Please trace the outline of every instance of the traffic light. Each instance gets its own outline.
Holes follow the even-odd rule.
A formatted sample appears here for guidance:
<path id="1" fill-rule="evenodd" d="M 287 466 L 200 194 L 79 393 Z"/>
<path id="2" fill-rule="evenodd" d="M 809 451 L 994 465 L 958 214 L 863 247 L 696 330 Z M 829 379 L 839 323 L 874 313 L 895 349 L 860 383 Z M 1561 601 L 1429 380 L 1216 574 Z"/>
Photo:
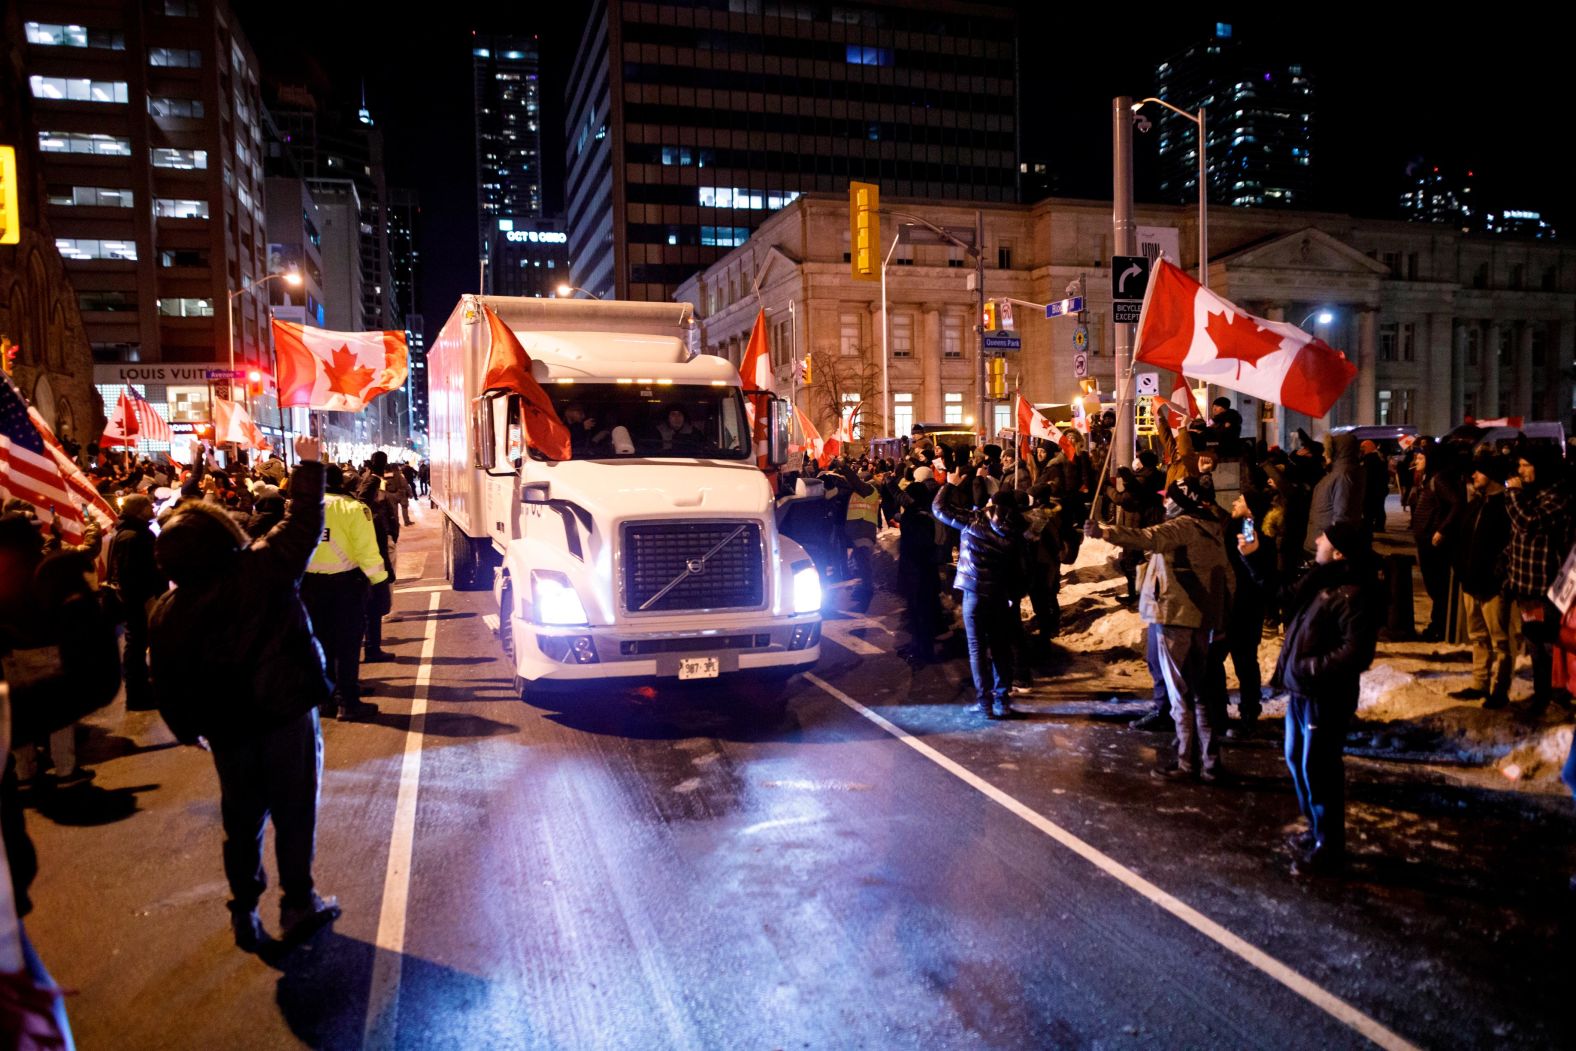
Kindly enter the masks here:
<path id="1" fill-rule="evenodd" d="M 988 369 L 987 380 L 987 396 L 992 399 L 997 400 L 1005 399 L 1007 395 L 1006 372 L 1006 360 L 1004 356 L 998 356 L 988 359 L 987 364 Z"/>
<path id="2" fill-rule="evenodd" d="M 812 355 L 808 353 L 804 356 L 801 365 L 801 384 L 808 385 L 813 382 L 812 363 Z"/>
<path id="3" fill-rule="evenodd" d="M 1000 319 L 999 304 L 993 300 L 988 300 L 984 305 L 984 310 L 982 322 L 983 327 L 986 332 L 995 332 L 1000 331 Z"/>
<path id="4" fill-rule="evenodd" d="M 247 371 L 247 388 L 248 396 L 252 398 L 260 398 L 264 392 L 263 375 L 259 369 L 252 368 Z"/>
<path id="5" fill-rule="evenodd" d="M 19 345 L 12 343 L 8 337 L 0 336 L 0 367 L 6 375 L 11 375 L 20 350 Z"/>
<path id="6" fill-rule="evenodd" d="M 851 273 L 854 280 L 880 280 L 880 262 L 879 187 L 874 184 L 853 181 L 849 183 L 851 245 L 850 250 Z"/>

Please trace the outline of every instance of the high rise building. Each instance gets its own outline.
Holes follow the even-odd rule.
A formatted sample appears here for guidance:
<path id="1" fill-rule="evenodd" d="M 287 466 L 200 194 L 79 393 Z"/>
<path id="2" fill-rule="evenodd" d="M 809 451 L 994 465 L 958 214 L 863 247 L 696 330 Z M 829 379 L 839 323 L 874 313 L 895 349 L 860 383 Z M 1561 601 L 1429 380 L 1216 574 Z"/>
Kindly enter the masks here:
<path id="1" fill-rule="evenodd" d="M 1213 35 L 1162 62 L 1156 70 L 1157 96 L 1191 114 L 1205 107 L 1209 201 L 1239 207 L 1311 207 L 1314 100 L 1311 80 L 1301 65 L 1290 63 L 1234 36 L 1231 24 L 1217 22 Z M 1181 203 L 1197 201 L 1198 167 L 1196 123 L 1163 109 L 1153 116 L 1162 199 Z"/>
<path id="2" fill-rule="evenodd" d="M 491 294 L 510 296 L 552 297 L 561 284 L 570 284 L 567 237 L 560 220 L 550 219 L 532 220 L 498 219 L 492 242 L 492 255 L 487 274 L 486 291 Z"/>
<path id="3" fill-rule="evenodd" d="M 1407 187 L 1400 196 L 1400 209 L 1402 216 L 1409 221 L 1446 224 L 1465 232 L 1483 229 L 1484 217 L 1476 211 L 1472 194 L 1472 170 L 1459 175 L 1419 161 L 1407 166 Z"/>
<path id="4" fill-rule="evenodd" d="M 426 345 L 424 320 L 417 307 L 418 284 L 421 278 L 421 262 L 418 236 L 421 212 L 418 194 L 412 189 L 394 188 L 390 190 L 389 229 L 393 309 L 397 325 L 405 330 L 409 352 L 409 378 L 403 394 L 412 437 L 419 439 L 426 433 L 427 405 Z"/>
<path id="5" fill-rule="evenodd" d="M 225 0 L 159 0 L 150 3 L 72 5 L 69 16 L 60 3 L 23 0 L 16 7 L 40 167 L 47 188 L 46 211 L 93 350 L 100 396 L 113 406 L 131 363 L 169 363 L 147 369 L 141 392 L 180 423 L 188 422 L 171 405 L 207 405 L 209 389 L 201 368 L 171 371 L 176 363 L 223 364 L 232 345 L 238 363 L 266 357 L 266 303 L 262 295 L 243 293 L 267 274 L 258 68 L 253 52 Z"/>
<path id="6" fill-rule="evenodd" d="M 949 199 L 1016 201 L 1018 172 L 1016 16 L 1010 5 L 937 0 L 847 0 L 831 7 L 777 0 L 746 4 L 596 1 L 580 41 L 566 105 L 567 226 L 572 282 L 600 295 L 649 300 L 668 299 L 683 281 L 747 239 L 761 222 L 805 191 L 842 192 L 850 179 L 877 182 L 888 194 Z"/>
<path id="7" fill-rule="evenodd" d="M 542 217 L 539 52 L 538 38 L 473 33 L 472 50 L 479 248 L 482 259 L 489 259 L 499 229 L 496 220 L 528 220 Z"/>

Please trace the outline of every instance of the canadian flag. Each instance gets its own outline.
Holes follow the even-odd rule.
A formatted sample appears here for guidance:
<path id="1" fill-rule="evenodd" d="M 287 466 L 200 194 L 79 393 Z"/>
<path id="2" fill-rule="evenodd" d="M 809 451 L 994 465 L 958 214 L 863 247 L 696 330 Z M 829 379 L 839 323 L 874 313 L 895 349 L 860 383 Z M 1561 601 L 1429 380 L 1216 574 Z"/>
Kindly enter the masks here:
<path id="1" fill-rule="evenodd" d="M 1169 401 L 1156 395 L 1153 400 L 1157 412 L 1165 411 L 1176 418 L 1174 425 L 1184 425 L 1189 421 L 1200 418 L 1200 413 L 1194 391 L 1187 382 L 1186 378 L 1178 373 Z"/>
<path id="2" fill-rule="evenodd" d="M 768 420 L 765 413 L 758 411 L 758 399 L 773 392 L 773 381 L 770 355 L 768 350 L 765 311 L 761 308 L 754 323 L 740 367 L 740 375 L 746 398 L 746 411 L 754 442 L 758 466 L 763 470 L 768 469 Z M 752 396 L 751 391 L 764 393 Z"/>
<path id="3" fill-rule="evenodd" d="M 484 305 L 483 310 L 489 329 L 489 347 L 486 371 L 482 383 L 482 391 L 505 390 L 520 394 L 526 442 L 549 459 L 562 461 L 572 458 L 571 432 L 558 414 L 547 392 L 532 374 L 533 361 L 515 334 L 491 308 Z"/>
<path id="4" fill-rule="evenodd" d="M 337 332 L 274 319 L 272 325 L 278 364 L 279 405 L 304 406 L 316 410 L 359 412 L 377 396 L 402 387 L 408 376 L 408 350 L 404 331 Z"/>
<path id="5" fill-rule="evenodd" d="M 222 398 L 214 398 L 213 403 L 214 425 L 215 433 L 214 442 L 218 444 L 231 443 L 258 449 L 264 440 L 261 432 L 244 406 L 237 402 Z"/>
<path id="6" fill-rule="evenodd" d="M 819 461 L 824 447 L 824 441 L 818 430 L 803 411 L 795 406 L 795 412 L 803 438 L 803 444 L 800 448 Z"/>
<path id="7" fill-rule="evenodd" d="M 862 406 L 862 402 L 850 406 L 841 414 L 838 426 L 832 437 L 824 442 L 817 460 L 823 469 L 846 448 L 850 446 L 853 440 L 853 430 L 854 422 Z"/>
<path id="8" fill-rule="evenodd" d="M 1018 434 L 1022 437 L 1041 439 L 1060 444 L 1063 433 L 1020 394 L 1016 396 L 1015 408 Z"/>
<path id="9" fill-rule="evenodd" d="M 1164 258 L 1156 260 L 1146 293 L 1136 336 L 1136 359 L 1316 417 L 1324 417 L 1357 375 L 1357 367 L 1338 351 L 1292 324 L 1258 318 L 1206 289 Z"/>

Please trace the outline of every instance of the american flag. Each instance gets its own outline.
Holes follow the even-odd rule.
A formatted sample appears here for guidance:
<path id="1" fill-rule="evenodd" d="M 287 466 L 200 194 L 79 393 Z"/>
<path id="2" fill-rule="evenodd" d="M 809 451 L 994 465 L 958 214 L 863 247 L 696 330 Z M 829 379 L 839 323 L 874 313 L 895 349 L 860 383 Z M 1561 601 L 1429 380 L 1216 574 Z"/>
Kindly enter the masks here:
<path id="1" fill-rule="evenodd" d="M 71 487 L 29 411 L 26 401 L 7 377 L 0 384 L 0 493 L 9 498 L 19 498 L 34 506 L 41 521 L 56 523 L 66 543 L 80 544 L 84 538 L 85 522 L 83 513 L 72 495 Z"/>
<path id="2" fill-rule="evenodd" d="M 128 387 L 122 391 L 114 414 L 108 423 L 101 439 L 102 445 L 136 445 L 138 440 L 167 443 L 173 440 L 173 432 L 169 425 L 145 399 L 132 388 Z"/>

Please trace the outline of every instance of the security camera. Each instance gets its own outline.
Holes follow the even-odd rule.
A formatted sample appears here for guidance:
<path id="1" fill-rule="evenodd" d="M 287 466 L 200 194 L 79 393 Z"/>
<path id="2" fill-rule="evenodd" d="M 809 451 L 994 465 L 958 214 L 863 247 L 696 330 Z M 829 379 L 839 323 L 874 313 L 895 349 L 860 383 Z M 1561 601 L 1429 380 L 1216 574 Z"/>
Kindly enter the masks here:
<path id="1" fill-rule="evenodd" d="M 1140 133 L 1146 133 L 1150 131 L 1152 126 L 1148 118 L 1141 113 L 1134 115 L 1135 126 Z"/>

